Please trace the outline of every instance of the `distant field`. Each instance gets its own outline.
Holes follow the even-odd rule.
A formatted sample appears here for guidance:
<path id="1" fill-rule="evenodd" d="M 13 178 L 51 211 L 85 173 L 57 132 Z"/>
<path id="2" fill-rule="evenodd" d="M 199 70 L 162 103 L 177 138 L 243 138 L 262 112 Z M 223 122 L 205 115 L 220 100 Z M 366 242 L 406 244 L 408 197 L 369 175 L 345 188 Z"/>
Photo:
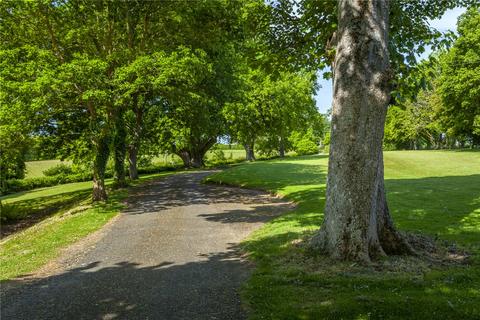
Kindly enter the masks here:
<path id="1" fill-rule="evenodd" d="M 173 155 L 162 155 L 154 158 L 153 162 L 157 165 L 181 164 L 182 164 L 181 158 L 176 155 L 172 154 Z M 244 150 L 232 150 L 224 149 L 220 151 L 222 151 L 226 159 L 245 159 L 246 155 Z M 206 161 L 215 159 L 215 150 L 209 150 L 206 155 Z"/>
<path id="2" fill-rule="evenodd" d="M 245 150 L 222 150 L 224 154 L 227 159 L 245 159 L 246 157 L 246 155 Z M 208 152 L 207 153 L 207 160 L 212 159 L 214 156 L 214 152 L 216 151 L 210 151 Z"/>
<path id="3" fill-rule="evenodd" d="M 26 171 L 25 178 L 33 178 L 40 177 L 44 176 L 43 171 L 61 163 L 70 163 L 69 161 L 65 161 L 63 162 L 60 160 L 40 160 L 38 161 L 32 161 L 26 162 Z"/>
<path id="4" fill-rule="evenodd" d="M 43 171 L 61 163 L 65 163 L 69 164 L 69 161 L 53 160 L 42 160 L 38 161 L 32 161 L 26 162 L 26 173 L 25 178 L 31 178 L 40 177 L 44 176 Z M 153 159 L 153 163 L 160 166 L 177 165 L 181 165 L 182 163 L 181 159 L 176 155 L 161 155 Z M 224 154 L 226 159 L 245 159 L 245 150 L 230 150 L 222 150 Z M 214 159 L 214 151 L 208 151 L 206 157 L 206 161 Z"/>

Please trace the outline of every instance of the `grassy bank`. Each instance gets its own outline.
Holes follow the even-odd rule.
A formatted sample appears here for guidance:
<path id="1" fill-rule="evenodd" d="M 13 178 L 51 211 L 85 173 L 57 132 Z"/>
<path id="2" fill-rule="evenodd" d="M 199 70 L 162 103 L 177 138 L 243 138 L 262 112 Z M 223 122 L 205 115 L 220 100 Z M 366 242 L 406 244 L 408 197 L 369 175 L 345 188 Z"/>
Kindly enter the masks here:
<path id="1" fill-rule="evenodd" d="M 9 279 L 32 272 L 57 256 L 61 249 L 75 242 L 100 228 L 112 218 L 118 214 L 123 207 L 121 201 L 127 197 L 129 189 L 110 191 L 108 202 L 92 205 L 90 200 L 91 182 L 82 182 L 30 191 L 19 194 L 10 195 L 2 199 L 7 207 L 13 205 L 17 208 L 21 208 L 26 212 L 34 212 L 41 207 L 57 208 L 57 211 L 44 220 L 27 229 L 3 239 L 0 243 L 0 280 Z M 172 174 L 171 172 L 141 176 L 140 180 L 132 183 L 132 187 L 140 183 Z"/>
<path id="2" fill-rule="evenodd" d="M 314 256 L 297 245 L 310 236 L 320 225 L 323 218 L 324 197 L 327 165 L 327 157 L 318 156 L 293 158 L 241 165 L 215 175 L 208 180 L 263 189 L 285 196 L 298 204 L 297 209 L 270 222 L 244 242 L 244 249 L 256 263 L 257 269 L 243 290 L 243 299 L 249 307 L 252 319 L 478 319 L 480 315 L 480 186 L 480 152 L 430 151 L 398 151 L 385 153 L 386 181 L 389 202 L 395 222 L 400 229 L 423 233 L 466 248 L 472 255 L 470 264 L 440 268 L 423 263 L 392 257 L 383 262 L 383 270 L 361 267 L 351 263 L 336 263 L 322 256 Z"/>

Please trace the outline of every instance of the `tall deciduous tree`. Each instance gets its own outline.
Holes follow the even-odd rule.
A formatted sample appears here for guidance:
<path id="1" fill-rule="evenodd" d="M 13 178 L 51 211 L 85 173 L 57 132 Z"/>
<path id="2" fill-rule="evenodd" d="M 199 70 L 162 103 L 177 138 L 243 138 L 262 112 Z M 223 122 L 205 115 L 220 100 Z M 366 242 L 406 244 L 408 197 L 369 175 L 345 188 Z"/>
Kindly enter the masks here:
<path id="1" fill-rule="evenodd" d="M 373 257 L 381 256 L 387 253 L 403 253 L 409 247 L 394 228 L 387 208 L 383 178 L 382 141 L 386 113 L 391 91 L 390 82 L 392 78 L 388 46 L 389 18 L 389 1 L 340 0 L 338 8 L 338 40 L 334 65 L 334 94 L 330 151 L 326 197 L 325 218 L 322 228 L 313 240 L 314 245 L 336 258 L 369 261 Z"/>
<path id="2" fill-rule="evenodd" d="M 480 8 L 474 7 L 461 16 L 458 23 L 458 30 L 459 36 L 454 43 L 451 49 L 440 57 L 441 74 L 438 80 L 439 86 L 439 91 L 442 98 L 442 107 L 440 111 L 441 121 L 451 134 L 458 136 L 462 136 L 469 139 L 473 145 L 480 145 L 480 28 Z"/>
<path id="3" fill-rule="evenodd" d="M 137 157 L 141 143 L 146 138 L 151 138 L 155 133 L 154 127 L 162 126 L 161 118 L 166 117 L 173 118 L 177 116 L 178 110 L 175 105 L 189 102 L 191 100 L 186 98 L 197 93 L 197 88 L 211 73 L 211 65 L 206 62 L 206 54 L 201 50 L 193 51 L 184 47 L 180 47 L 169 54 L 162 51 L 139 57 L 131 63 L 118 69 L 115 80 L 120 104 L 127 104 L 131 106 L 127 115 L 129 115 L 126 125 L 129 133 L 128 145 L 130 178 L 137 179 Z M 159 130 L 166 130 L 171 128 L 164 126 Z M 165 145 L 165 142 L 156 142 L 157 145 Z"/>
<path id="4" fill-rule="evenodd" d="M 368 262 L 375 257 L 388 254 L 413 253 L 411 246 L 394 228 L 387 206 L 383 177 L 382 140 L 387 106 L 391 100 L 390 93 L 395 90 L 397 94 L 408 88 L 408 74 L 416 62 L 415 54 L 424 50 L 426 45 L 438 46 L 442 44 L 441 33 L 429 26 L 428 19 L 438 18 L 449 8 L 455 7 L 469 1 L 442 1 L 428 0 L 424 1 L 352 0 L 327 1 L 305 0 L 299 2 L 300 6 L 288 6 L 289 0 L 272 1 L 276 19 L 275 27 L 278 32 L 271 36 L 272 50 L 285 55 L 294 55 L 297 59 L 292 62 L 309 65 L 318 68 L 330 63 L 333 67 L 334 89 L 334 102 L 332 116 L 330 156 L 324 224 L 312 241 L 312 245 L 338 259 L 349 259 Z M 292 47 L 297 48 L 296 52 L 292 52 Z"/>
<path id="5" fill-rule="evenodd" d="M 21 179 L 24 175 L 26 150 L 33 141 L 34 132 L 38 135 L 41 131 L 40 124 L 44 122 L 47 117 L 49 105 L 55 98 L 47 88 L 54 72 L 55 58 L 49 51 L 30 46 L 25 46 L 14 48 L 6 48 L 3 44 L 0 48 L 0 192 L 5 189 L 5 180 L 13 178 Z"/>

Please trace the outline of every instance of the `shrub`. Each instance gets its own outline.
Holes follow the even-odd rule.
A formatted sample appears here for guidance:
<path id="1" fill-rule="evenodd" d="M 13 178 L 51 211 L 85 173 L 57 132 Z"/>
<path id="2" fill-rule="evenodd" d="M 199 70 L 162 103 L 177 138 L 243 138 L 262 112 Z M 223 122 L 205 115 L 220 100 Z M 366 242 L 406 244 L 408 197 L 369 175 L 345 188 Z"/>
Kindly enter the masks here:
<path id="1" fill-rule="evenodd" d="M 293 132 L 290 137 L 291 141 L 292 141 L 293 149 L 298 155 L 302 155 L 315 154 L 319 152 L 319 148 L 317 144 L 317 140 L 314 135 L 313 130 L 309 129 L 305 133 L 297 132 Z"/>
<path id="2" fill-rule="evenodd" d="M 315 142 L 308 139 L 302 139 L 298 141 L 297 141 L 294 146 L 294 150 L 298 155 L 302 155 L 315 154 L 319 152 L 318 147 L 316 143 Z"/>
<path id="3" fill-rule="evenodd" d="M 43 171 L 43 174 L 46 176 L 67 175 L 72 174 L 74 172 L 71 166 L 66 164 L 61 163 L 54 166 Z"/>
<path id="4" fill-rule="evenodd" d="M 150 165 L 150 166 L 138 168 L 138 173 L 141 174 L 150 174 L 162 172 L 167 171 L 174 171 L 178 169 L 180 167 L 178 166 L 162 166 Z"/>
<path id="5" fill-rule="evenodd" d="M 324 137 L 322 143 L 322 144 L 326 146 L 329 145 L 330 145 L 330 132 L 327 132 Z"/>
<path id="6" fill-rule="evenodd" d="M 225 162 L 227 160 L 225 154 L 223 150 L 219 149 L 213 151 L 212 158 L 211 157 L 212 162 L 217 162 L 217 163 L 221 162 Z"/>
<path id="7" fill-rule="evenodd" d="M 239 144 L 223 144 L 219 143 L 215 145 L 215 149 L 222 150 L 243 150 L 243 146 Z"/>

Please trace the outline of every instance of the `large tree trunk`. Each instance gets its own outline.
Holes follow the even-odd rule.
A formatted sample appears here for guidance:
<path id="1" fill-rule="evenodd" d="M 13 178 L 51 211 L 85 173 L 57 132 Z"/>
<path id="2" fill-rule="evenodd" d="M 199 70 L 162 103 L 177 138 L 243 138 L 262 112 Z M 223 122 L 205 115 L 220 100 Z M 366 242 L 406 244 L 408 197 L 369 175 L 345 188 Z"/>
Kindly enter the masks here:
<path id="1" fill-rule="evenodd" d="M 180 150 L 182 151 L 177 151 L 176 154 L 181 158 L 185 168 L 189 168 L 191 165 L 191 161 L 190 152 L 189 154 L 188 150 Z"/>
<path id="2" fill-rule="evenodd" d="M 126 153 L 126 130 L 123 112 L 119 111 L 115 116 L 115 120 L 114 124 L 115 128 L 115 135 L 113 140 L 114 156 L 114 179 L 116 187 L 125 187 L 126 185 L 125 163 Z"/>
<path id="3" fill-rule="evenodd" d="M 339 0 L 339 27 L 337 37 L 338 41 L 334 67 L 334 94 L 329 165 L 326 196 L 325 218 L 322 227 L 312 240 L 312 245 L 337 259 L 370 262 L 372 258 L 386 254 L 407 252 L 410 248 L 393 226 L 386 201 L 383 172 L 382 144 L 387 106 L 390 99 L 390 73 L 388 47 L 388 30 L 389 0 Z"/>
<path id="4" fill-rule="evenodd" d="M 246 152 L 246 160 L 249 161 L 254 161 L 256 160 L 254 152 L 254 143 L 252 142 L 253 143 L 248 143 L 244 144 L 244 148 Z"/>
<path id="5" fill-rule="evenodd" d="M 191 163 L 192 167 L 199 168 L 205 165 L 204 160 L 205 156 L 208 151 L 216 142 L 216 137 L 213 138 L 210 138 L 206 140 L 200 141 L 198 141 L 194 146 L 193 144 L 190 156 L 191 154 Z"/>
<path id="6" fill-rule="evenodd" d="M 130 144 L 128 148 L 129 174 L 129 176 L 131 180 L 136 180 L 139 178 L 137 166 L 137 159 L 138 149 L 135 144 Z"/>
<path id="7" fill-rule="evenodd" d="M 101 136 L 96 142 L 96 153 L 94 161 L 93 172 L 93 188 L 92 197 L 93 201 L 102 201 L 107 200 L 107 195 L 104 181 L 105 177 L 105 171 L 109 155 L 109 138 L 106 136 Z"/>
<path id="8" fill-rule="evenodd" d="M 212 138 L 207 138 L 207 140 L 192 139 L 193 142 L 191 142 L 189 147 L 180 150 L 176 150 L 174 153 L 178 155 L 182 160 L 186 168 L 192 167 L 197 168 L 203 167 L 205 164 L 204 159 L 206 154 L 210 148 L 214 145 L 216 141 L 216 137 Z"/>
<path id="9" fill-rule="evenodd" d="M 204 167 L 204 157 L 205 153 L 201 151 L 194 150 L 191 154 L 191 166 L 195 168 L 201 168 L 203 165 Z"/>

